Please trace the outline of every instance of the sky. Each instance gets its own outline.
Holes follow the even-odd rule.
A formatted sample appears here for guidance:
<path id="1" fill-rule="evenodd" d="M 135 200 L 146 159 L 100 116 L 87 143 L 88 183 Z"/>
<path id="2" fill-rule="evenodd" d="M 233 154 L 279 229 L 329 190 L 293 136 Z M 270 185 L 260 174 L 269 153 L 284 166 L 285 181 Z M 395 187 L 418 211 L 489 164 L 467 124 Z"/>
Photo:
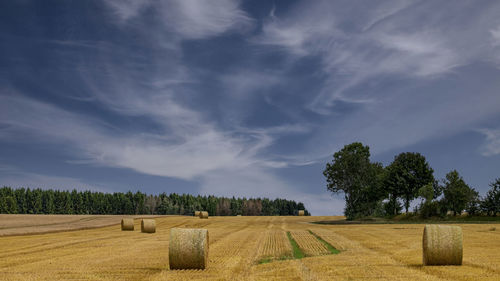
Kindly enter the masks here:
<path id="1" fill-rule="evenodd" d="M 313 215 L 343 214 L 343 195 L 334 195 L 327 191 L 323 170 L 333 154 L 347 144 L 358 141 L 370 147 L 371 159 L 387 165 L 401 152 L 419 152 L 425 156 L 439 180 L 455 168 L 468 184 L 484 195 L 492 181 L 500 175 L 500 1 L 299 1 L 165 0 L 37 1 L 0 1 L 0 186 L 89 190 L 112 192 L 138 190 L 149 193 L 174 192 L 206 195 L 285 198 L 303 202 Z"/>

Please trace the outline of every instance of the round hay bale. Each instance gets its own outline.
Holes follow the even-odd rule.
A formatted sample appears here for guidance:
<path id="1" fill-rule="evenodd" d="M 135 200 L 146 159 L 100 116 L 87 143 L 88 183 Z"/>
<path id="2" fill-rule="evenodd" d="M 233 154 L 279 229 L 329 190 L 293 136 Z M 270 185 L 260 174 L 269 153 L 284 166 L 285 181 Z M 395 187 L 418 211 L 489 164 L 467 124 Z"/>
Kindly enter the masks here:
<path id="1" fill-rule="evenodd" d="M 304 214 L 304 210 L 299 210 L 298 212 L 298 216 L 304 216 L 305 212 Z"/>
<path id="2" fill-rule="evenodd" d="M 203 219 L 208 219 L 208 215 L 209 216 L 207 211 L 201 211 L 199 215 L 200 218 Z"/>
<path id="3" fill-rule="evenodd" d="M 142 219 L 141 224 L 141 232 L 146 233 L 155 233 L 156 231 L 156 224 L 154 219 Z"/>
<path id="4" fill-rule="evenodd" d="M 170 232 L 169 249 L 169 263 L 170 269 L 205 269 L 208 264 L 209 238 L 208 231 L 209 230 L 203 229 L 172 228 Z"/>
<path id="5" fill-rule="evenodd" d="M 426 225 L 424 229 L 423 238 L 423 265 L 461 265 L 463 256 L 463 239 L 461 227 L 456 226 L 434 225 Z"/>
<path id="6" fill-rule="evenodd" d="M 124 231 L 133 231 L 134 229 L 134 219 L 132 218 L 123 218 L 121 221 L 121 230 Z"/>
<path id="7" fill-rule="evenodd" d="M 194 216 L 195 216 L 199 217 L 200 215 L 200 211 L 195 211 Z"/>

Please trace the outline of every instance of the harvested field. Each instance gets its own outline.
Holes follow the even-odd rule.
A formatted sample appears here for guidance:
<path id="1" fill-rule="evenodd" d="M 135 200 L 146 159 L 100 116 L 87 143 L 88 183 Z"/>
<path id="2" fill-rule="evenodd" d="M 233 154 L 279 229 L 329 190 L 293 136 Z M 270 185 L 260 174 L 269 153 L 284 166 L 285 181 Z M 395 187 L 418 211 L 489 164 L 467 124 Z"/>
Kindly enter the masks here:
<path id="1" fill-rule="evenodd" d="M 120 224 L 122 218 L 152 218 L 158 216 L 142 215 L 125 215 L 121 216 L 111 215 L 23 215 L 12 215 L 0 214 L 0 236 L 36 234 L 88 229 L 99 228 L 112 225 Z"/>
<path id="2" fill-rule="evenodd" d="M 422 266 L 422 234 L 425 225 L 416 224 L 380 225 L 320 225 L 306 223 L 311 221 L 336 219 L 332 217 L 212 217 L 208 220 L 201 220 L 195 217 L 173 216 L 156 218 L 156 233 L 145 235 L 140 233 L 140 220 L 135 220 L 135 231 L 122 232 L 119 226 L 122 216 L 116 216 L 116 224 L 102 228 L 44 234 L 0 237 L 0 275 L 2 280 L 360 280 L 500 280 L 500 232 L 488 230 L 497 225 L 491 224 L 471 225 L 462 223 L 463 237 L 463 266 Z M 207 270 L 169 270 L 168 252 L 170 231 L 172 227 L 203 228 L 210 232 L 210 248 Z M 274 260 L 267 263 L 258 264 L 263 255 L 278 257 L 290 250 L 285 236 L 288 231 L 298 240 L 311 239 L 316 242 L 306 242 L 299 244 L 306 248 L 317 249 L 311 244 L 322 243 L 308 231 L 310 230 L 342 252 L 335 255 L 317 255 L 323 250 L 312 251 L 313 256 L 300 259 Z M 0 227 L 5 227 L 4 220 L 0 220 Z M 49 221 L 51 216 L 45 216 Z"/>

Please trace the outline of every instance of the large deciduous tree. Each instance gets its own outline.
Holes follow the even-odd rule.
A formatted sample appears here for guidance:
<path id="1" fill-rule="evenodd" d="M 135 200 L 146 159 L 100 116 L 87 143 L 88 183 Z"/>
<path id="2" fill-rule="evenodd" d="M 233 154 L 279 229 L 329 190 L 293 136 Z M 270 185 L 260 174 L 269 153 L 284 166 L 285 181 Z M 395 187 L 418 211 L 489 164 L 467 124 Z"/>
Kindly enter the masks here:
<path id="1" fill-rule="evenodd" d="M 424 156 L 418 153 L 406 152 L 408 153 L 402 153 L 396 156 L 394 160 L 386 169 L 386 177 L 384 183 L 390 195 L 390 199 L 395 201 L 400 197 L 404 202 L 406 213 L 408 213 L 410 202 L 418 196 L 419 189 L 428 184 L 433 182 L 434 179 L 433 174 L 433 170 L 427 162 Z"/>
<path id="2" fill-rule="evenodd" d="M 337 193 L 343 192 L 345 196 L 345 216 L 350 220 L 360 216 L 372 215 L 376 205 L 385 195 L 381 187 L 381 175 L 383 171 L 383 166 L 379 163 L 371 163 L 369 159 L 370 155 L 369 146 L 363 146 L 359 141 L 345 146 L 333 155 L 333 161 L 327 164 L 323 173 L 327 181 L 327 189 L 332 192 Z"/>
<path id="3" fill-rule="evenodd" d="M 444 198 L 444 202 L 449 210 L 453 211 L 454 215 L 459 214 L 465 209 L 470 201 L 473 200 L 477 193 L 473 188 L 470 188 L 456 170 L 453 170 L 447 174 L 444 183 L 443 190 Z"/>

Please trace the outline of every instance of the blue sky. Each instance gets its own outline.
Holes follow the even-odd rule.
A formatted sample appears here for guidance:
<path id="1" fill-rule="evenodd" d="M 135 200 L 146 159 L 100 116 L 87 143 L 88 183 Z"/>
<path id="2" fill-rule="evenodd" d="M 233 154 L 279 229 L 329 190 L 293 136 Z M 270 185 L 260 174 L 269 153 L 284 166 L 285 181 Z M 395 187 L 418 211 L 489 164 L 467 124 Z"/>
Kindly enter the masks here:
<path id="1" fill-rule="evenodd" d="M 489 189 L 488 184 L 500 175 L 500 1 L 236 1 L 166 0 L 47 1 L 1 1 L 0 9 L 0 185 L 71 189 L 91 189 L 109 192 L 139 189 L 149 193 L 170 192 L 232 196 L 279 197 L 302 201 L 314 215 L 342 214 L 343 197 L 328 194 L 322 171 L 334 152 L 355 140 L 370 146 L 373 160 L 388 165 L 399 152 L 422 152 L 434 169 L 436 177 L 441 178 L 452 169 L 457 169 L 467 182 L 483 194 Z"/>

